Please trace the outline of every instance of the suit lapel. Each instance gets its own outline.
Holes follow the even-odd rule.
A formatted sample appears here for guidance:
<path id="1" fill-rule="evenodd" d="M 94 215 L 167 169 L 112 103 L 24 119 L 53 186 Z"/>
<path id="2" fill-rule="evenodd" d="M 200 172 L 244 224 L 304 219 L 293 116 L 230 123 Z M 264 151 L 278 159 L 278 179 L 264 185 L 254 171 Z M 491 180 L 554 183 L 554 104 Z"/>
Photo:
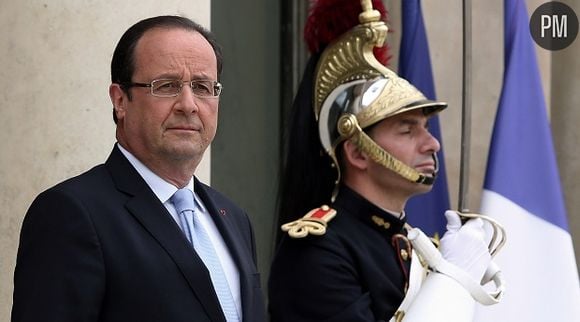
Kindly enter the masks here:
<path id="1" fill-rule="evenodd" d="M 128 210 L 161 245 L 174 261 L 182 273 L 201 304 L 212 321 L 225 321 L 219 302 L 216 295 L 208 272 L 201 260 L 183 235 L 180 229 L 167 211 L 135 169 L 115 146 L 106 164 L 118 189 L 132 196 L 126 204 Z"/>

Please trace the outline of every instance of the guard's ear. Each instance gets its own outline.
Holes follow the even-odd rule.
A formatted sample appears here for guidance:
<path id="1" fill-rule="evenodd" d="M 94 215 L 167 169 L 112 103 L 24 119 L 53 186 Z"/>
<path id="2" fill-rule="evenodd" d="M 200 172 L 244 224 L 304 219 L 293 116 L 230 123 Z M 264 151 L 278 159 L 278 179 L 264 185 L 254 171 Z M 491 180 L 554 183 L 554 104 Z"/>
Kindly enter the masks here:
<path id="1" fill-rule="evenodd" d="M 112 83 L 109 88 L 109 94 L 113 107 L 114 111 L 113 111 L 115 115 L 117 120 L 123 120 L 126 110 L 128 99 L 127 93 L 125 93 L 119 84 Z"/>
<path id="2" fill-rule="evenodd" d="M 349 139 L 343 143 L 343 152 L 344 160 L 350 164 L 351 166 L 360 170 L 364 170 L 368 167 L 369 157 L 365 153 L 361 152 L 359 148 Z"/>

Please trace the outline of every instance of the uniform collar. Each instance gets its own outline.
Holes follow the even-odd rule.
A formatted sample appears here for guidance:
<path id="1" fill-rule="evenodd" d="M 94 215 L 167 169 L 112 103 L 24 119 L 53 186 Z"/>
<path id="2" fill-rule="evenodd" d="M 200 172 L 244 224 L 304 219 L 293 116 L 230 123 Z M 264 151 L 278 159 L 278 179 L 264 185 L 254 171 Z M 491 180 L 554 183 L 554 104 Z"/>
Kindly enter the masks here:
<path id="1" fill-rule="evenodd" d="M 390 213 L 372 203 L 348 187 L 343 185 L 340 189 L 334 205 L 335 207 L 344 209 L 349 213 L 370 226 L 383 233 L 386 233 L 390 235 L 401 233 L 406 222 L 406 219 L 404 215 Z"/>

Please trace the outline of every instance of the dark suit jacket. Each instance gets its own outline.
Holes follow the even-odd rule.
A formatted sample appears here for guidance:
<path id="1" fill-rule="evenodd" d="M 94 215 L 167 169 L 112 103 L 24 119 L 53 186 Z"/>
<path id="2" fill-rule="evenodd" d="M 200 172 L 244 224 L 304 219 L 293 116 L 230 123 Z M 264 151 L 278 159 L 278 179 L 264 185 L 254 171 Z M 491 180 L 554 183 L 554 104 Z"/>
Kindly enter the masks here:
<path id="1" fill-rule="evenodd" d="M 51 321 L 60 322 L 113 321 L 125 322 L 134 321 L 176 322 L 183 321 L 225 321 L 207 271 L 176 223 L 146 183 L 119 150 L 116 146 L 105 164 L 96 167 L 81 175 L 59 184 L 40 194 L 32 204 L 23 222 L 15 272 L 12 321 Z M 247 214 L 215 190 L 195 180 L 195 190 L 211 214 L 233 257 L 240 274 L 243 320 L 248 322 L 265 321 L 265 315 L 259 275 L 256 268 L 256 252 L 253 233 Z"/>

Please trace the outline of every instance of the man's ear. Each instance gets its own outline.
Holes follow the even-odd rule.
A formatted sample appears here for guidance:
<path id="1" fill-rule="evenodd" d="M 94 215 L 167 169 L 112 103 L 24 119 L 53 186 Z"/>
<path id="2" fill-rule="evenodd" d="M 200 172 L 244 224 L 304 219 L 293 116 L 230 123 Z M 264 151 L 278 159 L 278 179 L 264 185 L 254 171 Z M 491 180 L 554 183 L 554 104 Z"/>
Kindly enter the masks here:
<path id="1" fill-rule="evenodd" d="M 123 119 L 126 112 L 126 108 L 128 99 L 127 95 L 120 86 L 119 84 L 112 83 L 109 88 L 109 94 L 114 110 L 117 120 Z"/>
<path id="2" fill-rule="evenodd" d="M 367 155 L 359 150 L 357 146 L 350 140 L 346 140 L 343 144 L 343 150 L 344 160 L 349 163 L 353 167 L 362 170 L 366 169 L 368 165 L 369 159 Z"/>

